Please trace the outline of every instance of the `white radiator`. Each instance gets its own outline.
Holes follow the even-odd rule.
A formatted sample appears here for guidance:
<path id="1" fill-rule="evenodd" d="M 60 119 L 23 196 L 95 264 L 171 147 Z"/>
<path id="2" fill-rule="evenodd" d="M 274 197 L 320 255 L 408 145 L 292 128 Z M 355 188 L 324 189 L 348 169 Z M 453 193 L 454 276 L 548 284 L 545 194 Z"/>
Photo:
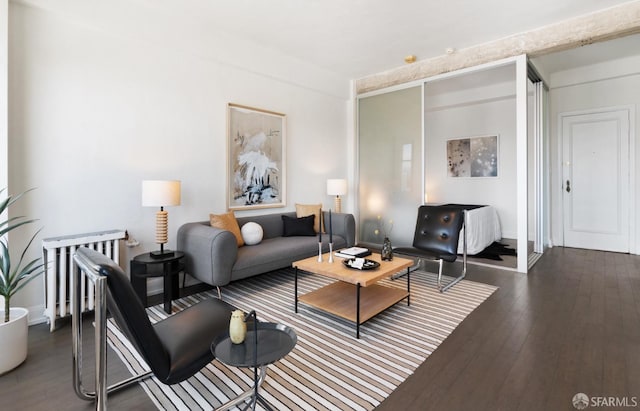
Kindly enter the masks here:
<path id="1" fill-rule="evenodd" d="M 42 241 L 44 266 L 45 270 L 45 315 L 48 319 L 51 331 L 56 329 L 56 320 L 71 315 L 71 308 L 70 303 L 75 275 L 75 264 L 72 259 L 77 248 L 84 246 L 97 251 L 109 257 L 119 264 L 119 240 L 125 238 L 125 230 L 110 230 L 106 231 L 49 238 Z M 84 273 L 81 278 L 81 312 L 93 310 L 94 306 L 94 289 L 89 282 L 85 282 Z"/>

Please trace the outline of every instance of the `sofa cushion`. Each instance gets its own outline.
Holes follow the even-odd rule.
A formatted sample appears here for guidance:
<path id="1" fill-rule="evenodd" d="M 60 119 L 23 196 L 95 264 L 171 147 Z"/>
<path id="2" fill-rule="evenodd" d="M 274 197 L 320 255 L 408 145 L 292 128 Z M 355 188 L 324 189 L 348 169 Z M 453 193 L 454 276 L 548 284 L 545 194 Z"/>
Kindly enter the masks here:
<path id="1" fill-rule="evenodd" d="M 305 217 L 297 218 L 293 218 L 283 215 L 282 214 L 283 228 L 283 237 L 296 236 L 315 236 L 314 223 L 315 215 L 310 215 Z"/>
<path id="2" fill-rule="evenodd" d="M 213 227 L 230 231 L 236 238 L 237 244 L 239 247 L 244 245 L 244 241 L 237 221 L 233 212 L 232 211 L 222 214 L 210 214 L 210 225 Z"/>
<path id="3" fill-rule="evenodd" d="M 255 245 L 259 244 L 262 240 L 263 236 L 263 229 L 258 223 L 254 222 L 246 222 L 241 228 L 241 232 L 245 245 Z"/>
<path id="4" fill-rule="evenodd" d="M 307 216 L 311 215 L 315 215 L 314 224 L 314 229 L 317 234 L 321 228 L 324 233 L 325 232 L 324 221 L 322 221 L 322 227 L 320 227 L 320 222 L 321 224 L 320 218 L 322 206 L 321 204 L 295 204 L 296 210 L 296 214 L 298 218 Z"/>

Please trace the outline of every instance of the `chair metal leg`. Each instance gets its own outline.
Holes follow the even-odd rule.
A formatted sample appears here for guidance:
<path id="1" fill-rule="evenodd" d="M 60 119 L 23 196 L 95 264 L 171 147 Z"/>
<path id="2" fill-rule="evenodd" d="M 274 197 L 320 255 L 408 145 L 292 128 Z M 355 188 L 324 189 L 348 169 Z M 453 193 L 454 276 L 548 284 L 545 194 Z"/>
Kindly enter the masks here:
<path id="1" fill-rule="evenodd" d="M 464 210 L 463 229 L 464 233 L 463 240 L 463 267 L 461 275 L 456 278 L 445 286 L 441 288 L 440 280 L 442 268 L 442 260 L 440 260 L 440 272 L 438 278 L 438 287 L 441 293 L 445 292 L 447 290 L 462 280 L 466 276 L 467 266 L 467 236 L 466 223 L 468 210 Z"/>
<path id="2" fill-rule="evenodd" d="M 414 265 L 410 267 L 408 267 L 407 271 L 402 271 L 391 276 L 391 280 L 394 280 L 402 277 L 406 275 L 411 272 L 418 270 L 421 265 L 422 261 L 422 259 L 418 257 Z"/>
<path id="3" fill-rule="evenodd" d="M 102 411 L 107 409 L 107 394 L 122 389 L 140 381 L 152 375 L 151 371 L 137 375 L 107 387 L 107 376 L 106 365 L 107 353 L 106 278 L 95 275 L 91 272 L 88 265 L 84 265 L 82 261 L 75 260 L 78 265 L 77 272 L 73 286 L 72 311 L 72 336 L 73 382 L 76 395 L 83 400 L 94 401 L 96 410 Z M 95 284 L 95 355 L 96 359 L 95 374 L 95 391 L 89 391 L 84 388 L 82 380 L 82 315 L 80 311 L 80 288 L 83 284 L 80 280 L 83 270 L 91 282 Z"/>
<path id="4" fill-rule="evenodd" d="M 443 293 L 456 284 L 464 278 L 466 274 L 466 266 L 460 276 L 455 278 L 453 281 L 449 282 L 446 286 L 442 287 L 440 285 L 440 275 L 439 277 L 439 281 L 438 286 L 441 293 Z"/>
<path id="5" fill-rule="evenodd" d="M 443 290 L 441 284 L 442 275 L 443 265 L 443 260 L 441 259 L 438 260 L 439 264 L 439 268 L 437 280 L 437 288 L 441 291 L 439 292 L 443 292 Z"/>

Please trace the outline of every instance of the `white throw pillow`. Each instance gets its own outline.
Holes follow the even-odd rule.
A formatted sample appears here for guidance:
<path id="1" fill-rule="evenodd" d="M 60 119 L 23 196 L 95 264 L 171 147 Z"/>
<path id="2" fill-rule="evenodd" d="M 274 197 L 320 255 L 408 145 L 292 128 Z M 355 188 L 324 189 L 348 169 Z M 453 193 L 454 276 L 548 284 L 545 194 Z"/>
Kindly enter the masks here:
<path id="1" fill-rule="evenodd" d="M 245 245 L 255 245 L 260 243 L 263 237 L 263 230 L 261 226 L 257 223 L 253 222 L 248 222 L 241 227 L 241 232 Z"/>

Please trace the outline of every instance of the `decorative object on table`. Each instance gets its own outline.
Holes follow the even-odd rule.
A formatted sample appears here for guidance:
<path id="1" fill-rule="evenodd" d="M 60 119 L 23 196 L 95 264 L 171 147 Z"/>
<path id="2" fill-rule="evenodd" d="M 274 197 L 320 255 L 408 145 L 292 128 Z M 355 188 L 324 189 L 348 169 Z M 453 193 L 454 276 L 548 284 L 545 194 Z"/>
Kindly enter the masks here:
<path id="1" fill-rule="evenodd" d="M 381 260 L 386 261 L 391 261 L 393 258 L 393 250 L 391 242 L 389 238 L 385 237 L 383 241 L 381 252 Z"/>
<path id="2" fill-rule="evenodd" d="M 447 140 L 447 175 L 450 177 L 498 177 L 498 158 L 499 152 L 498 135 L 490 135 L 474 137 Z"/>
<path id="3" fill-rule="evenodd" d="M 241 233 L 243 240 L 246 245 L 254 245 L 258 244 L 262 241 L 263 235 L 263 230 L 261 226 L 257 223 L 253 222 L 248 222 L 241 227 Z"/>
<path id="4" fill-rule="evenodd" d="M 377 216 L 378 228 L 376 228 L 374 232 L 376 236 L 382 235 L 383 239 L 382 241 L 381 256 L 382 261 L 389 261 L 393 259 L 393 250 L 391 241 L 389 237 L 391 232 L 393 228 L 393 220 L 389 220 L 387 225 L 383 220 L 381 216 Z"/>
<path id="5" fill-rule="evenodd" d="M 343 259 L 343 263 L 346 267 L 359 270 L 369 270 L 377 268 L 381 265 L 378 262 L 373 260 L 361 258 L 352 258 L 350 259 Z"/>
<path id="6" fill-rule="evenodd" d="M 229 335 L 230 339 L 233 344 L 240 344 L 244 342 L 247 333 L 247 329 L 245 319 L 245 315 L 242 310 L 236 310 L 231 313 L 229 328 Z"/>
<path id="7" fill-rule="evenodd" d="M 20 252 L 20 258 L 15 265 L 11 260 L 11 255 L 6 234 L 20 227 L 36 221 L 35 219 L 27 219 L 23 217 L 8 217 L 0 222 L 0 296 L 4 297 L 4 307 L 0 314 L 0 348 L 0 374 L 10 371 L 22 363 L 27 358 L 28 340 L 28 312 L 27 308 L 11 307 L 11 298 L 27 284 L 43 272 L 43 265 L 38 257 L 24 264 L 23 260 L 28 249 L 35 238 L 42 229 L 38 229 Z M 0 201 L 0 216 L 8 215 L 8 208 L 26 193 L 22 193 L 14 196 L 9 195 L 4 199 Z M 13 245 L 18 241 L 14 238 Z"/>
<path id="8" fill-rule="evenodd" d="M 322 252 L 322 230 L 321 228 L 318 232 L 318 262 L 322 262 L 323 261 Z M 319 213 L 319 219 L 320 217 L 319 226 L 320 228 L 323 227 L 322 222 L 322 212 L 320 208 Z"/>
<path id="9" fill-rule="evenodd" d="M 335 196 L 335 210 L 337 213 L 341 213 L 341 200 L 340 196 L 347 194 L 348 189 L 347 184 L 347 180 L 343 179 L 327 179 L 327 194 L 331 196 Z"/>
<path id="10" fill-rule="evenodd" d="M 362 247 L 357 247 L 353 247 L 347 248 L 336 251 L 334 254 L 336 257 L 345 258 L 362 258 L 368 256 L 372 254 L 370 250 L 366 248 Z"/>
<path id="11" fill-rule="evenodd" d="M 228 108 L 228 185 L 227 196 L 228 208 L 232 210 L 281 207 L 285 207 L 286 169 L 286 115 L 280 113 L 229 103 Z"/>
<path id="12" fill-rule="evenodd" d="M 330 208 L 329 213 L 329 253 L 328 260 L 329 264 L 334 262 L 333 253 L 333 242 L 332 221 L 332 212 Z"/>
<path id="13" fill-rule="evenodd" d="M 142 183 L 142 207 L 160 207 L 160 209 L 156 214 L 156 243 L 160 245 L 160 250 L 151 252 L 151 256 L 155 258 L 161 258 L 173 255 L 173 252 L 169 250 L 164 250 L 164 246 L 168 241 L 168 212 L 163 209 L 167 206 L 178 206 L 181 202 L 181 182 L 176 180 L 144 180 Z"/>

